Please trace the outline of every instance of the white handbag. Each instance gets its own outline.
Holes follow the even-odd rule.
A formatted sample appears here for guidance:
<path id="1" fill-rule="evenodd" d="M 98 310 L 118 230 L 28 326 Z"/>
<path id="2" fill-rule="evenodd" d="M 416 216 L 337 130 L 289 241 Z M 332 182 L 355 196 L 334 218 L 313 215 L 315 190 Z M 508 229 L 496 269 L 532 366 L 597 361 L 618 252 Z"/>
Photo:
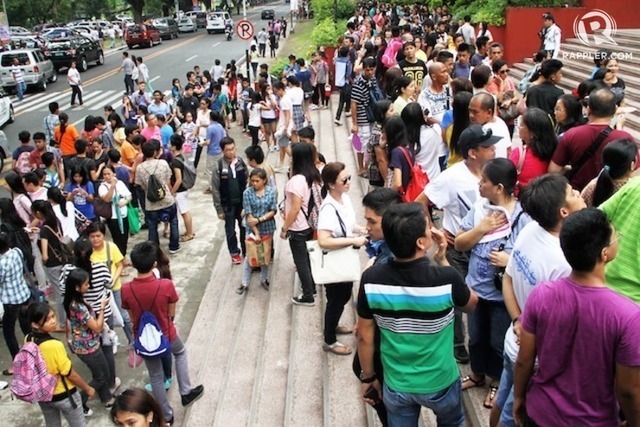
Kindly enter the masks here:
<path id="1" fill-rule="evenodd" d="M 325 249 L 321 248 L 317 241 L 307 241 L 307 250 L 309 257 L 313 279 L 316 284 L 326 284 L 350 282 L 359 281 L 361 274 L 359 250 L 352 246 L 336 249 Z M 336 210 L 343 236 L 347 236 L 344 224 L 340 216 Z"/>

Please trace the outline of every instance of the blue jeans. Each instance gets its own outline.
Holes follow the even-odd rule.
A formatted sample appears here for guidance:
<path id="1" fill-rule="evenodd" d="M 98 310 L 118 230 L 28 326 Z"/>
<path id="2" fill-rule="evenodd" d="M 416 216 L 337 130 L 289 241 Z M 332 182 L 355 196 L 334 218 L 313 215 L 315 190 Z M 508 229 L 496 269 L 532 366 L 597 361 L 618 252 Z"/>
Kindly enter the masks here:
<path id="1" fill-rule="evenodd" d="M 16 84 L 17 97 L 19 101 L 22 101 L 24 98 L 24 92 L 26 91 L 27 87 L 25 82 L 21 82 Z"/>
<path id="2" fill-rule="evenodd" d="M 480 298 L 474 311 L 468 314 L 469 345 L 470 363 L 472 372 L 477 375 L 487 375 L 492 378 L 496 379 L 500 378 L 503 365 L 504 340 L 506 332 L 511 323 L 511 318 L 503 301 L 491 301 Z"/>
<path id="3" fill-rule="evenodd" d="M 122 308 L 122 301 L 121 290 L 116 291 L 112 291 L 113 293 L 114 299 L 118 308 L 123 319 L 124 324 L 123 329 L 125 333 L 129 345 L 133 344 L 133 325 L 130 318 L 128 311 Z"/>
<path id="4" fill-rule="evenodd" d="M 506 427 L 515 427 L 515 421 L 513 417 L 513 413 L 514 391 L 513 387 L 514 375 L 514 366 L 507 355 L 503 354 L 504 364 L 502 374 L 500 379 L 500 383 L 495 402 L 498 407 L 501 408 L 500 425 Z"/>
<path id="5" fill-rule="evenodd" d="M 227 244 L 230 255 L 236 255 L 240 254 L 240 248 L 238 248 L 238 240 L 236 232 L 236 223 L 240 230 L 240 245 L 242 250 L 242 254 L 246 254 L 245 241 L 245 228 L 242 223 L 243 219 L 241 214 L 243 209 L 242 204 L 237 205 L 224 205 L 223 207 L 225 224 L 225 231 Z"/>
<path id="6" fill-rule="evenodd" d="M 179 233 L 177 211 L 175 203 L 169 207 L 154 211 L 146 211 L 148 228 L 148 239 L 159 244 L 158 224 L 163 221 L 168 221 L 170 225 L 170 233 L 169 250 L 176 250 L 180 247 L 179 242 Z"/>
<path id="7" fill-rule="evenodd" d="M 437 426 L 442 427 L 452 426 L 461 427 L 464 425 L 464 417 L 461 394 L 461 381 L 458 379 L 447 388 L 434 393 L 422 394 L 404 393 L 391 390 L 385 382 L 383 390 L 383 400 L 388 412 L 388 421 L 390 427 L 417 427 L 422 406 L 429 408 L 434 412 L 437 418 Z"/>

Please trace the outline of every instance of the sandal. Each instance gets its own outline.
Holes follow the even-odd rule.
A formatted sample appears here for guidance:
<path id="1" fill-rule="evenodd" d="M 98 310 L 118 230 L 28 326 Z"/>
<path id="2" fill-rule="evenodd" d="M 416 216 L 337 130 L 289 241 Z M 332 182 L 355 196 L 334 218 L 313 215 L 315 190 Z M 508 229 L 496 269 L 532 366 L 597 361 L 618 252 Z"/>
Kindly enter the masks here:
<path id="1" fill-rule="evenodd" d="M 170 238 L 170 232 L 169 230 L 165 230 L 164 232 L 163 230 L 163 237 L 166 238 Z"/>
<path id="2" fill-rule="evenodd" d="M 195 237 L 195 235 L 193 234 L 191 235 L 184 235 L 180 237 L 180 242 L 188 242 L 194 239 Z"/>
<path id="3" fill-rule="evenodd" d="M 2 371 L 2 375 L 5 376 L 11 376 L 13 375 L 13 371 L 9 369 L 6 369 Z"/>
<path id="4" fill-rule="evenodd" d="M 489 394 L 488 392 L 487 397 L 483 403 L 483 406 L 488 409 L 492 409 L 493 407 L 493 403 L 497 393 L 499 386 L 494 384 L 493 383 L 490 387 Z M 487 399 L 488 397 L 488 401 L 487 403 Z"/>
<path id="5" fill-rule="evenodd" d="M 339 325 L 336 329 L 336 334 L 341 335 L 347 335 L 352 333 L 353 332 L 352 329 L 348 328 L 348 327 L 343 325 Z"/>
<path id="6" fill-rule="evenodd" d="M 474 380 L 471 376 L 467 376 L 463 378 L 462 377 L 461 383 L 462 381 L 462 390 L 464 390 L 476 387 L 483 387 L 485 384 L 485 380 L 484 376 L 483 378 L 479 380 Z M 465 387 L 464 384 L 465 382 L 469 382 L 473 385 L 469 385 Z"/>
<path id="7" fill-rule="evenodd" d="M 330 345 L 325 343 L 323 343 L 323 350 L 329 352 L 333 353 L 337 355 L 341 355 L 344 356 L 349 355 L 353 352 L 352 351 L 349 347 L 337 341 L 335 343 Z"/>

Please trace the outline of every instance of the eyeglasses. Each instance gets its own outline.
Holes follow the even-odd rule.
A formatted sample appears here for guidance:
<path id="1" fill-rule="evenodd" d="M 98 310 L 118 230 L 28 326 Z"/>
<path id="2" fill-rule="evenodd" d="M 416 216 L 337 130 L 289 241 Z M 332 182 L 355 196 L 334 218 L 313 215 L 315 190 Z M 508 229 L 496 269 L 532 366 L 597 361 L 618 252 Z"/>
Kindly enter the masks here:
<path id="1" fill-rule="evenodd" d="M 505 70 L 500 70 L 499 73 L 501 74 L 505 74 L 509 72 L 511 70 L 507 69 Z"/>
<path id="2" fill-rule="evenodd" d="M 623 237 L 622 233 L 618 232 L 616 234 L 616 238 L 611 241 L 610 242 L 607 246 L 611 246 L 615 243 L 621 240 L 622 236 Z"/>
<path id="3" fill-rule="evenodd" d="M 345 184 L 346 186 L 347 182 L 351 181 L 351 175 L 350 175 L 346 177 L 341 181 L 344 186 Z"/>

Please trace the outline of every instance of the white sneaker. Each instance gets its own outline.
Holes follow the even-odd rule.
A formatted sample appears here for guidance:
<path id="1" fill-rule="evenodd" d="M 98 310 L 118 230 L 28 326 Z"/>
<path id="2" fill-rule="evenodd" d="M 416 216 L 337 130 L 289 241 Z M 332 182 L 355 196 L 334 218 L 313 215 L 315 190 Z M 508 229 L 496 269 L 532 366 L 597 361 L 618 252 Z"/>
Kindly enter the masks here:
<path id="1" fill-rule="evenodd" d="M 110 393 L 113 395 L 115 395 L 115 393 L 119 388 L 121 385 L 121 379 L 118 377 L 116 377 L 114 387 L 109 389 Z"/>

